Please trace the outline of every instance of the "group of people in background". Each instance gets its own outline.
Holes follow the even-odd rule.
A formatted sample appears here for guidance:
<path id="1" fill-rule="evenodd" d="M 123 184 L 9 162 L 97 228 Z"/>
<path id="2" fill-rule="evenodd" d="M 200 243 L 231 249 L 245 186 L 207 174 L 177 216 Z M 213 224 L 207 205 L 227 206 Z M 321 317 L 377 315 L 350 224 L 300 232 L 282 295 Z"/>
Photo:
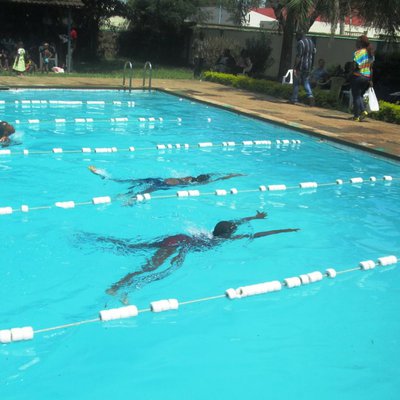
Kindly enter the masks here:
<path id="1" fill-rule="evenodd" d="M 213 70 L 217 72 L 237 74 L 249 75 L 252 69 L 253 64 L 247 51 L 248 50 L 242 49 L 239 56 L 237 60 L 232 56 L 230 49 L 224 49 L 223 53 L 217 60 Z"/>
<path id="2" fill-rule="evenodd" d="M 222 53 L 218 58 L 212 68 L 213 71 L 224 73 L 249 75 L 252 71 L 253 65 L 252 61 L 247 50 L 242 49 L 239 56 L 236 61 L 229 48 L 225 48 Z M 192 47 L 193 53 L 193 64 L 194 68 L 193 73 L 195 78 L 199 78 L 204 67 L 206 56 L 206 51 L 204 39 L 204 35 L 202 32 L 194 39 Z"/>
<path id="3" fill-rule="evenodd" d="M 300 83 L 304 86 L 308 102 L 311 107 L 315 104 L 312 88 L 316 86 L 323 87 L 329 85 L 329 78 L 332 76 L 342 76 L 347 82 L 351 90 L 353 101 L 354 120 L 359 122 L 364 120 L 368 115 L 364 101 L 364 95 L 370 86 L 372 86 L 372 67 L 374 60 L 374 50 L 367 36 L 362 34 L 356 41 L 356 50 L 353 55 L 353 61 L 345 63 L 344 70 L 339 66 L 330 76 L 325 68 L 325 60 L 319 59 L 317 68 L 312 69 L 316 48 L 313 41 L 301 32 L 296 35 L 297 43 L 297 47 L 296 56 L 293 68 L 294 73 L 293 82 L 293 89 L 292 96 L 289 102 L 293 104 L 297 104 Z"/>
<path id="4" fill-rule="evenodd" d="M 59 35 L 60 43 L 57 47 L 54 42 L 48 42 L 44 41 L 40 45 L 36 44 L 25 47 L 22 41 L 17 42 L 9 38 L 0 38 L 0 71 L 11 71 L 20 76 L 38 71 L 47 73 L 50 71 L 61 72 L 67 62 L 68 40 L 68 35 Z M 72 55 L 75 49 L 78 35 L 76 28 L 73 27 L 70 31 L 70 51 Z M 62 65 L 58 66 L 56 60 L 62 60 Z"/>
<path id="5" fill-rule="evenodd" d="M 335 76 L 345 78 L 342 90 L 346 90 L 350 88 L 353 100 L 354 121 L 362 121 L 368 116 L 364 102 L 364 94 L 372 84 L 372 67 L 374 60 L 374 51 L 367 36 L 361 35 L 356 42 L 356 50 L 353 55 L 352 60 L 346 63 L 343 68 L 339 65 L 330 74 L 325 68 L 325 60 L 320 58 L 316 67 L 313 69 L 314 61 L 317 50 L 313 40 L 305 36 L 304 32 L 297 32 L 296 37 L 296 55 L 293 67 L 293 91 L 289 103 L 297 104 L 299 100 L 299 87 L 303 84 L 309 106 L 315 106 L 315 101 L 312 88 L 329 89 L 331 84 L 331 78 Z M 253 67 L 253 62 L 250 58 L 247 50 L 243 49 L 236 61 L 229 48 L 225 48 L 211 69 L 215 72 L 250 75 Z M 199 78 L 204 67 L 206 55 L 204 35 L 201 31 L 193 43 L 194 77 Z"/>
<path id="6" fill-rule="evenodd" d="M 37 63 L 32 56 L 32 51 L 27 51 L 22 42 L 15 43 L 15 50 L 10 54 L 4 47 L 0 51 L 0 69 L 5 70 L 10 70 L 20 76 L 36 72 L 40 69 L 41 72 L 49 72 L 54 65 L 50 61 L 56 53 L 55 46 L 46 42 L 39 46 L 37 50 L 42 62 L 40 63 L 42 68 L 39 68 Z"/>

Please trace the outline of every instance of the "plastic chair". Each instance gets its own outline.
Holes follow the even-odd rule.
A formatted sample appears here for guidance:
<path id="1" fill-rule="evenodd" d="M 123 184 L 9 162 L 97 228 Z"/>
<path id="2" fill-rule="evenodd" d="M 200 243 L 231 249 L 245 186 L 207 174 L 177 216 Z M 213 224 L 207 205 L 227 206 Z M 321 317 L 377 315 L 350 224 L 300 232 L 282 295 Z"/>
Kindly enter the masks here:
<path id="1" fill-rule="evenodd" d="M 348 90 L 343 90 L 341 93 L 341 97 L 342 95 L 343 102 L 346 102 L 347 97 L 348 99 L 348 109 L 351 110 L 353 106 L 353 98 L 351 90 L 350 89 Z"/>
<path id="2" fill-rule="evenodd" d="M 341 92 L 342 87 L 346 80 L 342 77 L 332 77 L 328 80 L 331 82 L 330 90 L 330 94 L 334 99 L 339 100 Z"/>
<path id="3" fill-rule="evenodd" d="M 289 69 L 286 74 L 282 79 L 282 84 L 293 84 L 293 77 L 294 73 L 293 69 Z M 289 81 L 286 80 L 289 78 Z"/>

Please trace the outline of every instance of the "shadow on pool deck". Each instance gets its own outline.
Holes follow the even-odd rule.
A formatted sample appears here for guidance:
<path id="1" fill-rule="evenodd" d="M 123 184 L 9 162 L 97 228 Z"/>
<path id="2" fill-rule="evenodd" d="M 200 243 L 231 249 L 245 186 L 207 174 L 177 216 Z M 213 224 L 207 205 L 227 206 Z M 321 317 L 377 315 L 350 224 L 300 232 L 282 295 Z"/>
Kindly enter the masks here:
<path id="1" fill-rule="evenodd" d="M 373 120 L 368 120 L 361 123 L 350 120 L 351 115 L 339 111 L 301 105 L 300 106 L 288 104 L 282 100 L 204 81 L 153 79 L 152 84 L 154 88 L 224 107 L 243 113 L 306 131 L 314 135 L 329 138 L 336 141 L 344 142 L 356 147 L 365 149 L 400 160 L 400 126 Z M 100 87 L 121 88 L 121 79 L 59 76 L 50 75 L 48 76 L 30 76 L 20 77 L 0 76 L 0 86 L 13 88 L 18 87 Z M 133 81 L 134 88 L 141 89 L 141 80 Z"/>

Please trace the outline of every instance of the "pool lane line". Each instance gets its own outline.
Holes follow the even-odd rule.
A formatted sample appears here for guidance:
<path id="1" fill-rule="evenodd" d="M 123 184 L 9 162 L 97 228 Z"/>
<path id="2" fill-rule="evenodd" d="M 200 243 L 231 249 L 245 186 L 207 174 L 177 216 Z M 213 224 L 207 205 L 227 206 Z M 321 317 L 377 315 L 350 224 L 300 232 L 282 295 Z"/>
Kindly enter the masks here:
<path id="1" fill-rule="evenodd" d="M 217 148 L 229 149 L 240 148 L 245 148 L 250 149 L 258 146 L 262 146 L 262 148 L 272 149 L 273 147 L 277 149 L 299 149 L 302 143 L 301 140 L 295 139 L 277 139 L 273 140 L 244 140 L 240 142 L 230 141 L 224 141 L 220 143 L 206 142 L 199 142 L 195 144 L 191 144 L 187 143 L 183 144 L 175 143 L 177 144 L 157 144 L 150 147 L 140 147 L 130 146 L 127 148 L 118 148 L 114 146 L 110 147 L 83 147 L 79 149 L 64 150 L 63 148 L 59 147 L 52 148 L 51 150 L 34 150 L 24 149 L 21 151 L 13 151 L 10 149 L 0 149 L 0 156 L 6 156 L 21 155 L 25 156 L 32 155 L 57 154 L 55 155 L 68 154 L 103 154 L 123 152 L 133 153 L 137 151 L 143 151 L 156 150 L 162 153 L 158 154 L 165 154 L 165 151 L 174 150 L 204 149 Z"/>
<path id="2" fill-rule="evenodd" d="M 33 99 L 31 100 L 13 100 L 15 101 L 0 100 L 0 106 L 11 106 L 25 108 L 57 108 L 60 106 L 69 106 L 74 107 L 91 106 L 113 106 L 136 107 L 136 101 L 123 101 L 111 100 L 107 101 L 97 100 L 41 100 Z"/>
<path id="3" fill-rule="evenodd" d="M 181 126 L 183 122 L 194 122 L 191 120 L 185 120 L 181 117 L 176 117 L 169 119 L 162 117 L 153 117 L 133 116 L 132 118 L 125 116 L 115 116 L 108 118 L 98 118 L 98 119 L 90 117 L 88 118 L 84 117 L 64 118 L 57 118 L 46 120 L 34 118 L 29 118 L 26 120 L 21 120 L 19 119 L 9 122 L 19 126 L 26 125 L 30 127 L 45 124 L 54 124 L 58 127 L 63 127 L 66 125 L 76 124 L 78 125 L 89 124 L 93 126 L 92 124 L 101 123 L 121 124 L 136 123 L 153 125 L 157 123 L 161 125 L 164 123 L 176 123 Z M 205 117 L 199 122 L 206 122 L 210 124 L 214 121 L 209 117 Z"/>
<path id="4" fill-rule="evenodd" d="M 50 120 L 44 120 L 40 119 L 32 118 L 25 120 L 16 120 L 9 122 L 18 126 L 24 125 L 31 127 L 40 125 L 45 124 L 54 124 L 58 127 L 62 127 L 66 125 L 74 124 L 79 125 L 89 124 L 102 123 L 121 124 L 136 123 L 145 124 L 143 123 L 153 124 L 157 123 L 161 124 L 166 123 L 176 123 L 181 124 L 183 121 L 181 117 L 178 117 L 174 119 L 165 119 L 162 117 L 137 117 L 129 118 L 125 116 L 116 116 L 105 119 L 98 119 L 82 117 L 76 117 L 68 119 L 66 118 L 57 118 Z M 206 119 L 209 123 L 212 121 Z"/>
<path id="5" fill-rule="evenodd" d="M 368 182 L 372 187 L 377 182 L 385 182 L 388 186 L 394 181 L 400 180 L 400 178 L 393 177 L 389 175 L 385 175 L 381 178 L 377 178 L 372 175 L 367 181 L 360 177 L 350 178 L 347 182 L 342 179 L 338 179 L 333 183 L 301 182 L 295 186 L 287 186 L 283 184 L 273 185 L 260 185 L 258 189 L 251 189 L 239 190 L 235 188 L 225 189 L 216 189 L 212 192 L 202 192 L 198 189 L 190 190 L 177 190 L 174 194 L 158 195 L 153 196 L 149 193 L 139 194 L 129 200 L 121 199 L 121 194 L 115 197 L 105 196 L 92 197 L 91 201 L 84 201 L 76 202 L 71 200 L 65 201 L 58 201 L 51 205 L 30 207 L 27 205 L 22 205 L 18 208 L 13 208 L 9 206 L 0 207 L 0 215 L 8 215 L 17 212 L 27 213 L 31 211 L 62 208 L 67 209 L 83 206 L 94 205 L 107 205 L 112 203 L 125 201 L 125 205 L 131 206 L 153 200 L 157 200 L 179 198 L 179 199 L 206 196 L 211 196 L 224 197 L 230 195 L 236 195 L 240 193 L 284 192 L 288 190 L 307 190 L 312 189 L 312 192 L 316 192 L 318 187 L 324 187 L 333 186 L 340 187 L 346 184 L 356 185 L 360 184 L 364 185 Z"/>
<path id="6" fill-rule="evenodd" d="M 224 294 L 217 295 L 184 301 L 180 302 L 176 299 L 171 299 L 159 300 L 151 302 L 149 308 L 139 310 L 136 305 L 131 305 L 110 309 L 106 309 L 99 311 L 99 317 L 40 329 L 34 330 L 32 326 L 27 326 L 20 328 L 13 328 L 0 330 L 0 343 L 7 344 L 20 341 L 32 340 L 36 334 L 44 333 L 57 330 L 61 330 L 86 324 L 100 322 L 105 323 L 107 322 L 136 317 L 142 313 L 152 312 L 156 313 L 174 310 L 178 310 L 179 306 L 205 302 L 225 298 L 231 300 L 237 300 L 252 296 L 271 293 L 280 291 L 284 288 L 291 289 L 319 282 L 326 278 L 335 279 L 338 275 L 358 271 L 368 271 L 380 267 L 392 266 L 398 263 L 398 257 L 394 255 L 379 257 L 376 261 L 368 260 L 360 261 L 357 267 L 350 268 L 345 270 L 337 270 L 331 267 L 327 268 L 324 273 L 318 270 L 303 274 L 285 278 L 282 280 L 277 280 L 259 283 L 233 288 L 226 289 Z"/>

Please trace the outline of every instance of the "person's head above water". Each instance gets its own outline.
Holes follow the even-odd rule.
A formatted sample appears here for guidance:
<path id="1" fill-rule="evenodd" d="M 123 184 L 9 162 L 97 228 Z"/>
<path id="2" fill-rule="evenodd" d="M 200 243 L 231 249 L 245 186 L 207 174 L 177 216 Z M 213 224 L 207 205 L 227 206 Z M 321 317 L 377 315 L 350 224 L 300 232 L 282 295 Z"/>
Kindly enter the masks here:
<path id="1" fill-rule="evenodd" d="M 9 141 L 9 136 L 14 133 L 15 133 L 15 130 L 13 126 L 5 121 L 0 121 L 0 141 L 3 142 Z"/>
<path id="2" fill-rule="evenodd" d="M 213 236 L 223 238 L 230 238 L 232 234 L 236 231 L 237 227 L 237 226 L 234 222 L 228 221 L 219 221 L 215 226 L 213 232 Z"/>
<path id="3" fill-rule="evenodd" d="M 193 181 L 200 182 L 205 182 L 207 181 L 212 177 L 208 174 L 200 174 L 202 175 L 198 175 L 198 176 L 193 178 Z"/>

